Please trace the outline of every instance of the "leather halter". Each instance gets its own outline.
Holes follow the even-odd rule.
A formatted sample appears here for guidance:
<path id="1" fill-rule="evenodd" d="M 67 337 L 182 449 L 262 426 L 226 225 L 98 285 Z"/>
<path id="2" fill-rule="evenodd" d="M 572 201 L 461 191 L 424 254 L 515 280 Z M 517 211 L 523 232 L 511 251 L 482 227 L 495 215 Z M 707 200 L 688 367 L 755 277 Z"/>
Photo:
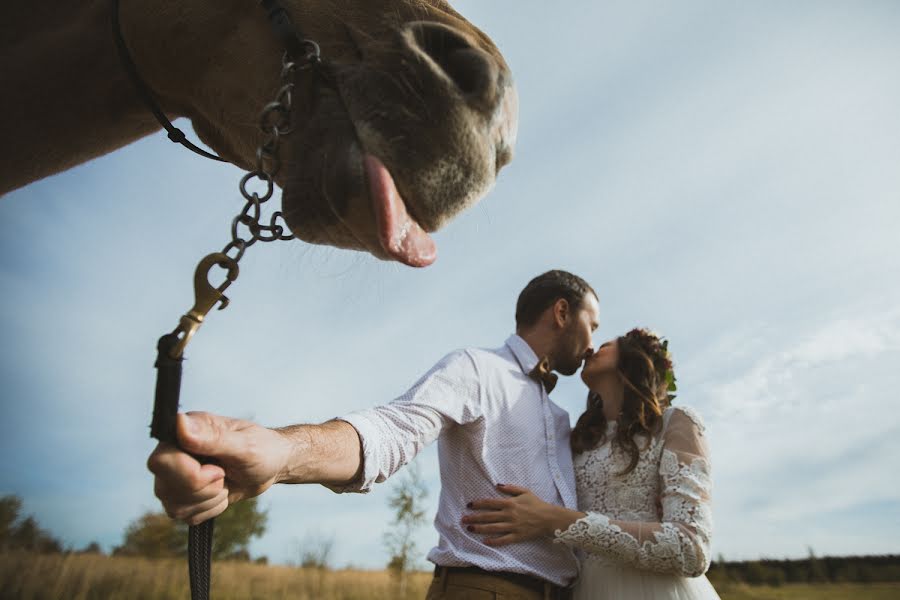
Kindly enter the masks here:
<path id="1" fill-rule="evenodd" d="M 111 14 L 113 35 L 123 67 L 141 99 L 167 133 L 170 140 L 181 145 L 195 153 L 209 159 L 224 162 L 228 161 L 199 147 L 190 141 L 182 130 L 174 126 L 162 110 L 149 87 L 142 79 L 128 49 L 122 34 L 119 16 L 119 8 L 120 0 L 111 0 Z M 303 64 L 307 64 L 320 72 L 323 64 L 318 43 L 304 37 L 293 24 L 285 8 L 276 0 L 260 0 L 261 7 L 265 10 L 273 31 L 282 43 L 287 54 L 293 59 Z M 325 82 L 330 83 L 330 77 L 320 77 Z"/>

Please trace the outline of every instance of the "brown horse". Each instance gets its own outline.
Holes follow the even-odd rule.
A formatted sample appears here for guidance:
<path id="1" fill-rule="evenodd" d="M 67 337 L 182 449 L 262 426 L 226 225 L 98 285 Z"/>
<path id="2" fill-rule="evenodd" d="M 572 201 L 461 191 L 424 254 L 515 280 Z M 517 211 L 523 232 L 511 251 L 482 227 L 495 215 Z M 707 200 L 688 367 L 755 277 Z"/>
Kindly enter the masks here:
<path id="1" fill-rule="evenodd" d="M 365 250 L 378 257 L 423 267 L 433 261 L 435 249 L 428 234 L 483 196 L 494 183 L 498 170 L 510 161 L 516 136 L 517 98 L 508 67 L 491 40 L 440 0 L 283 0 L 297 28 L 321 45 L 322 55 L 333 63 L 334 88 L 318 89 L 316 102 L 294 102 L 295 130 L 280 147 L 281 165 L 275 182 L 283 189 L 283 208 L 288 225 L 297 236 L 309 242 Z M 0 194 L 120 148 L 161 128 L 136 93 L 119 60 L 111 33 L 110 0 L 51 0 L 43 2 L 3 2 L 0 8 L 0 112 L 2 155 L 0 162 Z M 251 170 L 259 141 L 258 114 L 278 91 L 283 48 L 271 31 L 259 3 L 251 0 L 121 0 L 121 31 L 138 69 L 169 118 L 188 117 L 200 139 L 233 164 Z M 312 84 L 310 78 L 297 77 L 297 92 Z"/>

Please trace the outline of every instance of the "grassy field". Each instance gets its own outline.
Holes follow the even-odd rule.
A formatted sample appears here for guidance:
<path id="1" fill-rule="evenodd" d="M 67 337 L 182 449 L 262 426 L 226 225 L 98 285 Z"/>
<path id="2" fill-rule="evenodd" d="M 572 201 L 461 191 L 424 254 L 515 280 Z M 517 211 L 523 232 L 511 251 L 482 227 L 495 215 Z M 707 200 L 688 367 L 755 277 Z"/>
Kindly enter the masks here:
<path id="1" fill-rule="evenodd" d="M 189 587 L 185 562 L 91 555 L 35 555 L 16 553 L 0 555 L 0 598 L 22 600 L 163 600 L 189 598 Z M 387 572 L 355 571 L 328 571 L 221 561 L 213 564 L 213 586 L 211 595 L 218 600 L 294 599 L 299 600 L 350 600 L 361 599 L 386 600 L 398 598 L 397 587 Z M 408 593 L 409 598 L 422 598 L 430 580 L 430 573 L 416 573 L 409 576 Z"/>
<path id="2" fill-rule="evenodd" d="M 34 555 L 22 553 L 0 554 L 0 600 L 162 600 L 190 598 L 185 562 L 90 555 Z M 220 562 L 213 565 L 213 596 L 218 600 L 403 600 L 395 582 L 387 572 L 342 570 L 328 571 L 238 563 Z M 787 585 L 776 588 L 721 585 L 719 590 L 723 600 L 894 600 L 900 597 L 900 584 L 878 584 L 866 585 L 836 584 L 816 586 Z M 431 577 L 429 573 L 411 574 L 406 596 L 410 599 L 423 599 Z"/>

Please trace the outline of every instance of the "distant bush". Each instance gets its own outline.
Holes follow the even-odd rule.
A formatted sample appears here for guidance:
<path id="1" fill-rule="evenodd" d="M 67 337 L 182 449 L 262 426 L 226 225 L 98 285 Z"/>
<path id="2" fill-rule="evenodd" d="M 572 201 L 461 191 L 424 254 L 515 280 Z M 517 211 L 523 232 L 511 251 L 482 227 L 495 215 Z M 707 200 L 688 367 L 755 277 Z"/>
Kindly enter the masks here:
<path id="1" fill-rule="evenodd" d="M 82 549 L 76 552 L 82 554 L 93 554 L 104 555 L 103 551 L 99 544 L 95 541 L 90 543 Z"/>

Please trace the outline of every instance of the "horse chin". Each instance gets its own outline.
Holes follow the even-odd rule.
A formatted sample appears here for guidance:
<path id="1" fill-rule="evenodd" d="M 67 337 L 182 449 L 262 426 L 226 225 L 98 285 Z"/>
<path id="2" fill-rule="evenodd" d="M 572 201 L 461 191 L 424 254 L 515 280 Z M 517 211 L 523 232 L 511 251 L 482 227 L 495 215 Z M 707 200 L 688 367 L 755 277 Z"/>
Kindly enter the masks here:
<path id="1" fill-rule="evenodd" d="M 397 261 L 412 267 L 426 267 L 436 259 L 436 248 L 429 234 L 445 224 L 458 213 L 476 202 L 493 182 L 493 171 L 489 177 L 485 168 L 466 168 L 470 160 L 449 158 L 421 169 L 393 168 L 379 157 L 392 154 L 384 148 L 378 154 L 367 152 L 355 137 L 338 140 L 334 135 L 322 139 L 322 147 L 291 161 L 293 167 L 284 184 L 282 208 L 286 222 L 296 237 L 306 242 L 368 252 L 378 259 Z M 474 173 L 482 177 L 468 179 Z"/>
<path id="2" fill-rule="evenodd" d="M 380 248 L 374 226 L 375 217 L 369 201 L 362 152 L 350 122 L 345 117 L 322 119 L 310 123 L 294 147 L 283 185 L 282 209 L 286 223 L 296 237 L 309 243 L 334 246 L 339 248 L 367 251 L 380 258 L 388 258 Z M 324 122 L 330 123 L 329 132 L 308 131 L 317 128 Z"/>
<path id="3" fill-rule="evenodd" d="M 363 153 L 358 144 L 352 141 L 339 153 L 333 153 L 329 169 L 315 171 L 323 176 L 316 187 L 309 181 L 294 181 L 285 188 L 283 204 L 285 218 L 290 228 L 299 239 L 312 243 L 368 252 L 376 258 L 397 261 L 412 267 L 426 267 L 435 260 L 436 250 L 433 240 L 410 214 L 389 170 L 376 156 Z"/>
<path id="4" fill-rule="evenodd" d="M 515 140 L 516 96 L 512 82 L 498 88 L 496 105 L 490 112 L 470 105 L 444 76 L 430 72 L 418 73 L 410 61 L 392 69 L 357 63 L 337 66 L 334 72 L 336 88 L 320 88 L 309 105 L 302 108 L 303 120 L 291 135 L 283 177 L 283 211 L 289 227 L 297 237 L 307 242 L 365 251 L 378 258 L 398 261 L 411 266 L 426 266 L 434 260 L 436 251 L 429 235 L 484 196 L 494 183 L 498 170 L 509 161 Z"/>

